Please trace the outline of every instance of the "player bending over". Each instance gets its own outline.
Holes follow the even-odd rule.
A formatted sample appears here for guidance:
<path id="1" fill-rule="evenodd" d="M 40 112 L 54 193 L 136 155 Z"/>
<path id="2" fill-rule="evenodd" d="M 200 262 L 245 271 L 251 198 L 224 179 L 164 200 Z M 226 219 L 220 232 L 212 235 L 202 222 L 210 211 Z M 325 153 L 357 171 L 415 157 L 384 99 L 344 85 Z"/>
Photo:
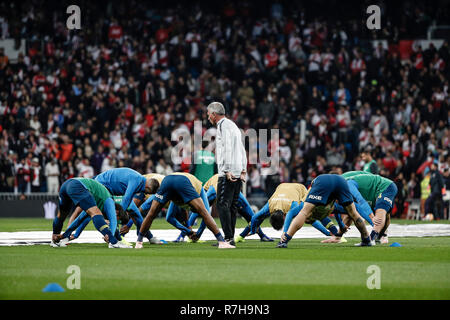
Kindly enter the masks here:
<path id="1" fill-rule="evenodd" d="M 346 180 L 342 176 L 331 174 L 322 174 L 313 180 L 304 202 L 304 205 L 297 216 L 293 219 L 288 231 L 283 233 L 277 247 L 282 248 L 286 248 L 288 243 L 294 235 L 304 224 L 304 223 L 312 218 L 314 208 L 320 206 L 329 206 L 332 202 L 337 201 L 343 206 L 349 215 L 354 221 L 356 226 L 361 234 L 361 246 L 371 246 L 370 238 L 363 220 L 357 211 Z"/>
<path id="2" fill-rule="evenodd" d="M 72 208 L 80 208 L 80 212 L 84 210 L 91 218 L 95 227 L 105 238 L 109 243 L 109 248 L 129 248 L 129 246 L 119 242 L 114 236 L 111 231 L 116 229 L 117 225 L 116 211 L 114 201 L 111 195 L 104 186 L 92 179 L 82 178 L 73 178 L 64 182 L 59 191 L 59 211 L 53 222 L 53 231 L 51 247 L 65 247 L 69 241 L 68 237 L 63 238 L 60 234 L 64 221 L 69 214 Z M 109 227 L 103 216 L 103 211 L 110 223 Z"/>
<path id="3" fill-rule="evenodd" d="M 359 191 L 361 195 L 367 202 L 373 210 L 374 214 L 373 221 L 373 229 L 370 236 L 373 246 L 376 243 L 387 243 L 388 241 L 386 231 L 390 223 L 390 216 L 398 190 L 394 182 L 391 180 L 381 176 L 362 171 L 351 171 L 345 173 L 342 175 L 347 181 L 351 181 Z"/>
<path id="4" fill-rule="evenodd" d="M 151 226 L 152 222 L 157 215 L 168 201 L 172 201 L 176 205 L 181 207 L 187 204 L 193 212 L 197 212 L 204 220 L 208 228 L 212 231 L 219 243 L 218 248 L 236 248 L 224 240 L 224 239 L 214 220 L 208 210 L 209 206 L 205 192 L 200 181 L 193 175 L 186 173 L 173 173 L 164 178 L 158 191 L 151 202 L 151 207 L 141 226 L 135 248 L 139 249 L 143 247 L 142 239 Z M 195 232 L 186 230 L 189 237 L 191 238 L 195 236 Z M 151 199 L 150 197 L 146 202 Z"/>
<path id="5" fill-rule="evenodd" d="M 262 209 L 252 217 L 250 229 L 250 233 L 253 234 L 266 218 L 270 216 L 270 222 L 275 230 L 280 230 L 283 226 L 285 219 L 291 219 L 294 211 L 305 198 L 307 193 L 307 189 L 304 185 L 296 183 L 281 183 L 276 189 L 274 193 Z M 328 217 L 322 223 L 319 221 L 314 221 L 312 225 L 317 229 L 329 237 L 330 233 L 324 225 L 331 229 L 333 233 L 338 233 L 337 229 Z"/>
<path id="6" fill-rule="evenodd" d="M 250 230 L 250 223 L 252 218 L 254 214 L 249 203 L 245 197 L 242 192 L 240 192 L 237 205 L 238 213 L 246 220 L 249 225 L 245 227 L 241 234 L 235 237 L 235 242 L 243 242 L 246 240 L 244 238 L 249 234 Z M 203 187 L 206 192 L 206 194 L 210 207 L 213 206 L 217 197 L 217 193 L 216 193 L 219 175 L 215 174 L 207 181 Z M 260 241 L 267 242 L 272 242 L 273 240 L 262 232 L 261 228 L 257 228 L 257 233 L 260 237 Z M 194 212 L 191 212 L 189 218 L 187 225 L 188 228 L 191 228 L 194 224 L 198 216 L 198 214 Z M 200 239 L 201 236 L 206 226 L 203 220 L 196 232 L 196 237 L 193 239 Z M 183 231 L 181 233 L 175 241 L 176 242 L 181 242 L 187 233 Z"/>

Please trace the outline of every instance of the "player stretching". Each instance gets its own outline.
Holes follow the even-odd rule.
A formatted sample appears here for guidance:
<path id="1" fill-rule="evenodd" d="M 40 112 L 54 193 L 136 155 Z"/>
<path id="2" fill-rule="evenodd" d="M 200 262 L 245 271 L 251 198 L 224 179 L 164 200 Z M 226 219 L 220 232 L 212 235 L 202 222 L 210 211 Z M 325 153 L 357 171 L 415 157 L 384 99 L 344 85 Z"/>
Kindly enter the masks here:
<path id="1" fill-rule="evenodd" d="M 135 206 L 130 206 L 130 218 L 129 222 L 120 229 L 120 235 L 124 235 L 128 233 L 134 223 L 136 226 L 136 232 L 138 233 L 143 220 L 142 216 L 141 211 L 146 212 L 150 209 L 151 202 L 146 203 L 145 208 L 143 205 L 153 194 L 146 194 L 140 193 L 135 195 L 133 199 Z M 160 185 L 165 176 L 160 174 L 154 173 L 148 173 L 150 174 L 143 175 L 147 180 L 152 179 L 156 179 Z M 152 244 L 158 244 L 162 243 L 162 241 L 153 236 L 149 229 L 149 233 L 147 237 L 151 245 Z"/>
<path id="2" fill-rule="evenodd" d="M 373 229 L 370 236 L 373 245 L 376 243 L 387 243 L 388 241 L 386 233 L 385 233 L 390 223 L 390 211 L 392 210 L 396 196 L 398 191 L 397 187 L 393 181 L 381 176 L 362 171 L 351 171 L 343 174 L 342 176 L 348 181 L 353 181 L 361 195 L 373 209 L 375 215 L 373 219 Z"/>
<path id="3" fill-rule="evenodd" d="M 151 207 L 141 226 L 135 248 L 139 249 L 143 247 L 142 239 L 151 226 L 152 222 L 157 215 L 168 201 L 172 201 L 172 204 L 181 207 L 188 205 L 193 212 L 197 212 L 204 220 L 208 228 L 212 231 L 219 243 L 219 248 L 236 248 L 224 240 L 224 239 L 214 220 L 208 211 L 209 205 L 205 192 L 200 181 L 192 175 L 187 173 L 173 173 L 164 178 L 158 191 L 154 196 L 154 199 L 149 198 L 146 202 L 151 202 Z M 195 236 L 195 232 L 190 229 L 186 230 L 189 237 Z"/>
<path id="4" fill-rule="evenodd" d="M 243 231 L 240 235 L 235 237 L 235 242 L 245 242 L 244 238 L 250 231 L 250 225 L 251 219 L 254 214 L 252 209 L 250 205 L 245 197 L 241 192 L 239 196 L 237 205 L 238 213 L 250 224 L 245 227 Z M 215 174 L 205 183 L 203 187 L 206 192 L 207 197 L 210 207 L 214 204 L 217 197 L 217 193 L 216 193 L 219 175 Z M 261 241 L 265 242 L 269 242 L 274 241 L 262 232 L 261 228 L 258 228 L 257 232 L 259 236 Z M 192 212 L 189 217 L 187 225 L 188 228 L 192 227 L 199 214 Z M 200 239 L 201 236 L 206 226 L 203 220 L 196 233 L 195 239 Z M 186 234 L 185 232 L 182 232 L 177 239 L 176 242 L 181 242 Z"/>
<path id="5" fill-rule="evenodd" d="M 116 229 L 117 225 L 116 210 L 114 201 L 111 195 L 104 186 L 92 179 L 82 178 L 73 178 L 64 182 L 59 191 L 59 211 L 53 222 L 53 232 L 51 246 L 56 247 L 65 247 L 70 238 L 62 238 L 60 234 L 64 221 L 73 207 L 80 208 L 80 211 L 84 210 L 91 218 L 95 227 L 105 238 L 109 243 L 109 248 L 128 248 L 130 247 L 119 242 L 114 236 L 111 231 Z M 107 225 L 102 213 L 103 211 L 110 222 L 110 227 Z"/>
<path id="6" fill-rule="evenodd" d="M 357 211 L 346 180 L 342 176 L 331 174 L 323 174 L 320 175 L 312 181 L 311 186 L 306 197 L 304 205 L 298 215 L 293 219 L 288 231 L 283 233 L 277 247 L 282 248 L 286 248 L 288 243 L 294 235 L 304 224 L 308 220 L 312 218 L 314 208 L 321 206 L 326 206 L 337 200 L 345 209 L 349 215 L 354 221 L 356 226 L 361 234 L 361 246 L 371 246 L 370 238 L 363 220 Z"/>
<path id="7" fill-rule="evenodd" d="M 270 222 L 275 230 L 280 230 L 285 222 L 286 218 L 290 224 L 294 211 L 305 198 L 307 193 L 307 189 L 304 185 L 296 183 L 281 183 L 276 189 L 274 193 L 262 209 L 252 217 L 250 232 L 252 235 L 265 219 L 270 216 Z M 330 233 L 327 229 L 329 227 L 333 234 L 338 233 L 337 229 L 328 217 L 328 215 L 326 215 L 325 219 L 320 219 L 324 221 L 310 221 L 314 227 L 329 237 Z"/>
<path id="8" fill-rule="evenodd" d="M 132 198 L 143 199 L 145 195 L 155 194 L 159 187 L 160 183 L 157 178 L 158 177 L 151 178 L 144 176 L 132 169 L 128 168 L 115 168 L 104 172 L 95 177 L 95 180 L 99 182 L 103 185 L 114 195 L 123 195 L 121 203 L 123 209 L 128 211 L 130 215 L 139 229 L 143 220 L 135 203 Z M 152 235 L 149 229 L 145 236 L 149 241 L 151 243 L 161 244 L 161 241 Z"/>

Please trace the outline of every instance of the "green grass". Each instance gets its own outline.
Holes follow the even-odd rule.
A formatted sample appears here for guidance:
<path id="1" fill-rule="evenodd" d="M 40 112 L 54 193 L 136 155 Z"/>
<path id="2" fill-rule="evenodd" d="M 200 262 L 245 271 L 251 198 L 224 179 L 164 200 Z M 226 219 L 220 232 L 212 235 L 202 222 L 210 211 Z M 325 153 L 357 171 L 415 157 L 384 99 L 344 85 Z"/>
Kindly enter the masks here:
<path id="1" fill-rule="evenodd" d="M 399 248 L 380 246 L 369 248 L 357 248 L 353 246 L 357 239 L 351 239 L 345 244 L 321 244 L 319 239 L 292 240 L 288 249 L 276 249 L 274 243 L 262 243 L 256 240 L 249 240 L 232 250 L 220 250 L 211 246 L 212 242 L 197 244 L 183 243 L 151 246 L 146 243 L 144 249 L 107 249 L 105 244 L 73 244 L 66 248 L 52 248 L 46 245 L 15 247 L 0 247 L 0 299 L 197 299 L 269 299 L 278 300 L 301 299 L 450 299 L 450 237 L 434 238 L 390 238 L 390 242 L 397 241 L 404 246 Z M 65 271 L 69 265 L 78 265 L 81 270 L 81 290 L 68 290 L 65 284 L 69 275 Z M 366 286 L 368 265 L 378 265 L 381 270 L 381 290 L 369 290 Z M 41 293 L 42 288 L 54 281 L 66 288 L 65 293 Z"/>
<path id="2" fill-rule="evenodd" d="M 256 240 L 248 240 L 232 250 L 219 250 L 211 245 L 212 241 L 196 244 L 182 243 L 150 246 L 147 242 L 143 250 L 127 249 L 108 249 L 105 244 L 72 244 L 67 248 L 52 248 L 47 245 L 9 247 L 0 247 L 0 299 L 144 299 L 197 300 L 268 299 L 275 300 L 310 299 L 450 299 L 450 237 L 422 238 L 390 238 L 390 242 L 399 241 L 404 247 L 393 248 L 386 245 L 369 248 L 355 248 L 356 239 L 349 238 L 346 244 L 321 244 L 319 239 L 295 239 L 290 242 L 288 249 L 276 249 L 274 243 L 262 243 Z M 4 219 L 0 220 L 0 232 L 51 230 L 52 221 L 43 219 Z M 69 265 L 78 265 L 81 269 L 81 290 L 68 290 L 66 282 L 69 275 L 66 271 Z M 375 264 L 381 268 L 381 290 L 369 290 L 366 285 L 368 277 L 367 268 Z M 67 290 L 63 293 L 42 293 L 42 289 L 50 282 L 57 282 Z M 152 228 L 157 229 L 173 228 L 163 219 L 155 219 Z M 395 220 L 391 223 L 414 223 L 417 221 Z M 246 226 L 244 219 L 238 219 L 237 227 Z M 94 230 L 91 223 L 86 229 Z M 448 221 L 439 221 L 434 223 L 448 223 Z M 269 226 L 266 220 L 263 226 Z"/>

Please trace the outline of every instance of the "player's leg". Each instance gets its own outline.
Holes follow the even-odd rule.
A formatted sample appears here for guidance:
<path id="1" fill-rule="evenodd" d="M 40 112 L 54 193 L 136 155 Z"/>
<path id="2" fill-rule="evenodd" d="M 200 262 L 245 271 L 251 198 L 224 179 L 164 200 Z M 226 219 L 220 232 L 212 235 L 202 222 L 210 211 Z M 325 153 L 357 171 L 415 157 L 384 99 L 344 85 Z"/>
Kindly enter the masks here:
<path id="1" fill-rule="evenodd" d="M 84 211 L 82 211 L 80 215 L 71 223 L 64 233 L 62 237 L 63 238 L 69 238 L 73 231 L 77 229 L 78 237 L 82 230 L 89 223 L 90 219 L 89 215 Z M 78 230 L 82 225 L 83 227 L 78 233 Z"/>
<path id="2" fill-rule="evenodd" d="M 210 214 L 211 214 L 211 210 L 210 201 L 206 191 L 202 188 L 200 195 L 200 197 L 205 206 L 205 207 L 209 213 Z M 200 238 L 206 227 L 206 223 L 202 218 L 202 222 L 201 222 L 199 227 L 196 232 L 196 236 L 192 239 L 190 240 L 198 241 Z M 192 226 L 196 218 L 196 216 L 198 217 L 197 213 L 192 212 L 192 214 L 191 214 L 188 222 L 188 226 Z"/>
<path id="3" fill-rule="evenodd" d="M 269 203 L 267 202 L 259 211 L 252 216 L 250 226 L 250 234 L 255 234 L 260 227 L 260 226 L 265 219 L 270 216 L 270 214 Z"/>
<path id="4" fill-rule="evenodd" d="M 243 242 L 245 237 L 250 233 L 251 229 L 250 228 L 251 222 L 252 216 L 253 218 L 254 213 L 249 203 L 245 197 L 242 193 L 242 191 L 239 195 L 238 202 L 238 213 L 246 220 L 248 224 L 240 234 L 240 235 L 235 238 L 235 242 Z M 257 229 L 257 233 L 260 238 L 261 241 L 270 242 L 274 240 L 272 239 L 263 233 L 262 229 L 260 227 Z"/>
<path id="5" fill-rule="evenodd" d="M 69 214 L 74 203 L 71 198 L 69 194 L 70 190 L 70 186 L 73 180 L 69 179 L 70 180 L 65 181 L 61 187 L 59 191 L 59 209 L 57 214 L 54 219 L 52 224 L 53 232 L 52 237 L 51 246 L 58 247 L 58 243 L 62 236 L 60 234 L 62 230 L 64 221 Z"/>
<path id="6" fill-rule="evenodd" d="M 391 217 L 390 213 L 387 213 L 386 218 L 385 224 L 381 231 L 380 232 L 380 238 L 377 243 L 386 244 L 388 243 L 388 237 L 386 233 L 386 232 L 389 226 L 391 221 Z"/>
<path id="7" fill-rule="evenodd" d="M 307 202 L 304 202 L 303 208 L 301 209 L 299 213 L 292 221 L 288 229 L 288 231 L 283 233 L 281 237 L 280 241 L 277 246 L 278 247 L 282 248 L 286 248 L 288 243 L 299 229 L 304 225 L 307 219 L 311 217 L 313 209 L 314 209 L 315 205 L 311 203 Z"/>
<path id="8" fill-rule="evenodd" d="M 69 238 L 71 240 L 77 239 L 85 228 L 89 223 L 91 220 L 89 216 L 80 224 L 80 225 L 76 230 L 74 235 Z"/>
<path id="9" fill-rule="evenodd" d="M 374 210 L 375 212 L 375 216 L 373 220 L 374 226 L 372 231 L 370 237 L 373 243 L 380 238 L 380 234 L 385 225 L 386 221 L 386 217 L 387 213 L 391 211 L 394 203 L 397 192 L 397 187 L 395 183 L 391 183 L 380 195 L 376 201 Z"/>
<path id="10" fill-rule="evenodd" d="M 233 246 L 228 244 L 221 233 L 214 220 L 210 214 L 207 210 L 204 203 L 203 202 L 200 197 L 190 201 L 189 204 L 193 210 L 194 211 L 198 213 L 202 217 L 205 222 L 205 223 L 208 228 L 215 236 L 219 243 L 219 248 L 236 248 Z"/>
<path id="11" fill-rule="evenodd" d="M 181 213 L 181 208 L 172 202 L 169 206 L 168 210 L 166 214 L 166 221 L 172 225 L 176 228 L 187 234 L 191 234 L 192 232 L 191 230 L 182 224 L 180 222 L 176 217 Z"/>
<path id="12" fill-rule="evenodd" d="M 72 224 L 75 219 L 80 215 L 83 210 L 79 207 L 77 207 L 70 216 L 68 224 Z"/>
<path id="13" fill-rule="evenodd" d="M 90 216 L 95 227 L 104 237 L 105 240 L 113 245 L 117 243 L 118 241 L 114 236 L 112 231 L 106 222 L 101 211 L 100 210 L 97 206 L 93 206 L 85 210 L 88 215 Z M 114 208 L 114 202 L 111 198 L 111 201 Z M 108 205 L 106 200 L 104 205 Z"/>
<path id="14" fill-rule="evenodd" d="M 362 241 L 359 245 L 362 246 L 370 246 L 371 244 L 369 235 L 363 219 L 359 214 L 356 209 L 354 203 L 344 206 L 344 208 L 346 211 L 348 215 L 353 221 L 359 232 L 360 232 Z"/>
<path id="15" fill-rule="evenodd" d="M 149 230 L 151 226 L 153 221 L 158 214 L 162 209 L 166 203 L 167 202 L 151 201 L 151 206 L 147 215 L 144 219 L 141 226 L 139 230 L 137 241 L 135 247 L 137 249 L 139 249 L 143 247 L 142 243 L 145 236 Z"/>

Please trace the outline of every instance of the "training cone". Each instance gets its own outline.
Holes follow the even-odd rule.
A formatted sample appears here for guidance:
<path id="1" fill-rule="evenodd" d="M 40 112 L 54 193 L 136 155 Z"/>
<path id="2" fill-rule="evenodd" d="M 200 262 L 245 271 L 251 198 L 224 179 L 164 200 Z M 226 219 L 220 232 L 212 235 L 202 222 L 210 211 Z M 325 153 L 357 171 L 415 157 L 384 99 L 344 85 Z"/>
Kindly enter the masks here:
<path id="1" fill-rule="evenodd" d="M 62 287 L 57 283 L 49 283 L 46 287 L 42 289 L 42 292 L 63 292 L 65 291 L 63 287 Z"/>
<path id="2" fill-rule="evenodd" d="M 397 242 L 395 242 L 391 244 L 390 247 L 402 247 L 402 245 Z"/>

